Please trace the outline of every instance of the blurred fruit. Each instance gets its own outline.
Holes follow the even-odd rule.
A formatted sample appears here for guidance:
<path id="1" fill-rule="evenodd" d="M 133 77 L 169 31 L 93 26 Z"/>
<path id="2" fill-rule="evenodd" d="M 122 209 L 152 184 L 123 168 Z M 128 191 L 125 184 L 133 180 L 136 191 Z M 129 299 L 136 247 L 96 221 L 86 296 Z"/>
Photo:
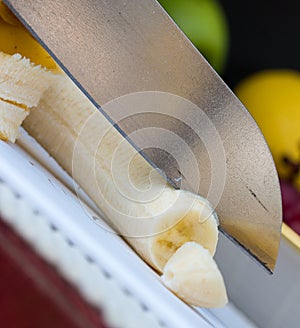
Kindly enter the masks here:
<path id="1" fill-rule="evenodd" d="M 26 57 L 36 64 L 39 64 L 50 69 L 54 71 L 59 69 L 55 61 L 51 57 L 44 49 L 31 35 L 26 29 L 9 10 L 1 0 L 0 5 L 0 51 L 5 53 L 10 54 L 20 53 L 21 55 Z"/>
<path id="2" fill-rule="evenodd" d="M 158 0 L 161 4 L 178 25 L 201 52 L 215 69 L 220 73 L 223 71 L 226 61 L 229 42 L 229 34 L 226 17 L 221 6 L 217 0 Z"/>
<path id="3" fill-rule="evenodd" d="M 281 179 L 281 185 L 283 208 L 283 217 L 285 222 L 295 231 L 300 235 L 300 110 L 300 73 L 289 70 L 271 70 L 259 72 L 251 76 L 240 83 L 235 90 L 237 95 L 251 113 L 261 129 L 268 143 L 274 158 L 279 175 Z"/>
<path id="4" fill-rule="evenodd" d="M 262 131 L 268 143 L 274 158 L 277 168 L 280 177 L 293 182 L 296 187 L 300 190 L 300 73 L 295 71 L 287 70 L 270 70 L 260 72 L 253 75 L 241 82 L 235 90 L 237 95 L 255 119 Z"/>
<path id="5" fill-rule="evenodd" d="M 300 193 L 291 183 L 287 181 L 281 180 L 280 185 L 281 185 L 282 197 L 283 208 L 284 216 L 284 221 L 296 232 L 300 235 Z"/>

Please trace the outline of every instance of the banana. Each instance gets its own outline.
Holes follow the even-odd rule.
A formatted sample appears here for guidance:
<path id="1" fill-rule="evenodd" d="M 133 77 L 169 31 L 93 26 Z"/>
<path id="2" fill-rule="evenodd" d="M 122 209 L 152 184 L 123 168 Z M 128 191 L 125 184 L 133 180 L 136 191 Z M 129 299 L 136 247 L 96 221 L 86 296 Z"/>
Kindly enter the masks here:
<path id="1" fill-rule="evenodd" d="M 23 118 L 21 115 L 16 123 L 17 115 L 28 113 L 25 108 L 21 108 L 13 103 L 15 101 L 26 100 L 26 104 L 38 104 L 24 122 L 25 129 L 43 145 L 46 150 L 66 169 L 90 196 L 110 220 L 116 231 L 120 232 L 132 247 L 140 254 L 143 259 L 159 272 L 164 272 L 178 248 L 190 241 L 203 245 L 211 258 L 215 251 L 218 237 L 217 216 L 204 198 L 182 190 L 176 190 L 165 184 L 163 179 L 110 124 L 79 90 L 66 75 L 55 75 L 36 68 L 18 55 L 10 60 L 16 61 L 18 65 L 14 66 L 8 61 L 6 68 L 7 80 L 3 80 L 2 97 L 13 98 L 12 103 L 3 100 L 3 113 L 0 127 L 4 128 L 9 124 L 19 124 Z M 218 304 L 211 301 L 207 303 L 202 301 L 202 294 L 189 296 L 183 293 L 180 297 L 192 304 L 204 306 Z M 32 87 L 30 88 L 30 78 L 23 65 L 28 66 L 32 72 Z M 51 78 L 40 79 L 45 74 L 51 74 Z M 13 94 L 13 87 L 20 92 L 17 96 Z M 35 94 L 36 88 L 40 88 L 40 94 Z M 20 71 L 16 68 L 22 62 Z M 15 81 L 23 81 L 19 86 Z M 33 94 L 26 95 L 31 89 Z M 10 134 L 6 133 L 10 138 L 14 138 Z M 179 289 L 173 288 L 176 293 Z"/>
<path id="2" fill-rule="evenodd" d="M 29 112 L 28 110 L 25 110 L 13 104 L 0 100 L 0 139 L 13 142 L 17 139 L 19 126 L 20 126 L 24 119 L 28 116 Z"/>
<path id="3" fill-rule="evenodd" d="M 217 216 L 206 199 L 183 190 L 176 190 L 166 184 L 164 180 L 111 125 L 79 90 L 68 77 L 62 74 L 52 74 L 19 55 L 10 56 L 0 53 L 0 139 L 15 141 L 19 126 L 25 118 L 24 127 L 73 177 L 95 202 L 108 218 L 111 224 L 139 254 L 146 262 L 163 275 L 162 279 L 166 286 L 181 298 L 192 305 L 207 307 L 216 307 L 224 305 L 227 301 L 226 291 L 222 277 L 212 257 L 215 253 L 218 237 Z M 0 50 L 13 55 L 17 50 L 23 55 L 27 55 L 31 61 L 47 67 L 54 73 L 59 71 L 54 61 L 15 19 L 0 1 Z"/>
<path id="4" fill-rule="evenodd" d="M 37 66 L 31 63 L 29 59 L 25 58 L 18 54 L 11 56 L 4 53 L 0 53 L 0 99 L 11 101 L 29 108 L 37 106 L 40 100 L 42 95 L 49 86 L 52 75 L 40 66 Z"/>
<path id="5" fill-rule="evenodd" d="M 77 88 L 70 79 L 63 75 L 57 75 L 53 83 L 43 96 L 37 108 L 24 122 L 24 128 L 42 144 L 48 151 L 73 177 L 90 196 L 112 222 L 114 226 L 141 255 L 147 262 L 160 272 L 174 251 L 181 245 L 187 241 L 193 240 L 200 243 L 209 250 L 212 256 L 215 252 L 218 235 L 216 215 L 205 199 L 185 191 L 175 190 L 165 183 L 163 179 L 110 124 L 104 117 Z M 132 173 L 128 179 L 128 170 Z"/>
<path id="6" fill-rule="evenodd" d="M 217 218 L 206 199 L 182 190 L 176 190 L 165 184 L 162 178 L 110 124 L 66 76 L 57 75 L 54 82 L 44 94 L 37 108 L 24 122 L 24 127 L 64 167 L 90 196 L 110 220 L 115 229 L 121 233 L 128 242 L 144 260 L 159 272 L 165 272 L 164 277 L 165 284 L 173 290 L 183 299 L 191 304 L 201 306 L 220 306 L 226 303 L 227 296 L 223 280 L 212 258 L 215 251 L 218 237 Z M 191 273 L 191 282 L 187 282 L 187 286 L 169 284 L 165 277 L 174 260 L 175 252 L 175 260 L 181 258 L 190 273 L 208 265 L 207 270 L 214 269 L 210 276 L 207 287 L 202 275 L 195 280 Z M 191 255 L 182 254 L 184 249 L 189 250 L 190 241 L 199 246 L 202 252 L 192 250 Z M 178 266 L 178 277 L 181 277 L 180 269 Z M 194 283 L 199 285 L 194 285 L 194 292 L 190 286 Z"/>
<path id="7" fill-rule="evenodd" d="M 0 123 L 0 139 L 9 140 L 13 142 L 16 140 L 18 133 L 18 129 L 24 119 L 28 116 L 30 108 L 37 106 L 40 99 L 45 90 L 48 88 L 52 74 L 46 71 L 39 66 L 34 65 L 27 59 L 18 54 L 11 56 L 0 52 Z"/>
<path id="8" fill-rule="evenodd" d="M 171 257 L 165 267 L 162 279 L 163 283 L 179 297 L 187 302 L 196 306 L 207 307 L 223 307 L 228 301 L 223 278 L 215 262 L 208 251 L 200 245 L 194 242 L 188 242 L 179 248 Z"/>

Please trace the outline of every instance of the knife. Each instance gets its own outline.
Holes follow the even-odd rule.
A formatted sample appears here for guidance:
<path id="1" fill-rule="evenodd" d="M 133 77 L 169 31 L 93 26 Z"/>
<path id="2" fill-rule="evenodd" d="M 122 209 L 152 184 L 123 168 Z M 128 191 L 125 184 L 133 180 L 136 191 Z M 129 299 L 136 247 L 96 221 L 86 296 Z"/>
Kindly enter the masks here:
<path id="1" fill-rule="evenodd" d="M 270 272 L 274 270 L 280 242 L 282 215 L 281 197 L 278 178 L 273 160 L 264 138 L 255 122 L 241 103 L 158 3 L 154 0 L 3 0 L 77 85 L 123 136 L 127 138 L 155 168 L 159 169 L 173 186 L 196 192 L 208 198 L 218 213 L 221 231 L 242 249 Z M 132 106 L 124 106 L 124 99 L 129 101 Z M 115 106 L 106 106 L 114 102 Z"/>

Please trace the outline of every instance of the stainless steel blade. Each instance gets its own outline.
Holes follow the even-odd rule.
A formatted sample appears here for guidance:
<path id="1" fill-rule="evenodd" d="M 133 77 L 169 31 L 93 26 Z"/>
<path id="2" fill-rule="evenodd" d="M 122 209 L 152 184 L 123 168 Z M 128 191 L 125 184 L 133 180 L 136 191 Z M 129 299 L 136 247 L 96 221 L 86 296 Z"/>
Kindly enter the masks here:
<path id="1" fill-rule="evenodd" d="M 143 155 L 164 171 L 173 184 L 198 192 L 208 197 L 216 208 L 220 221 L 220 230 L 239 244 L 270 271 L 274 269 L 279 246 L 282 216 L 281 211 L 281 198 L 277 174 L 270 152 L 257 125 L 243 106 L 155 0 L 5 0 L 5 2 L 101 111 L 110 110 L 105 104 L 127 94 L 144 92 L 145 97 L 132 98 L 131 104 L 143 107 L 143 99 L 149 103 L 148 91 L 157 91 L 153 95 L 153 108 L 158 105 L 160 110 L 137 115 L 136 108 L 132 108 L 134 115 L 121 120 L 113 111 L 105 113 L 113 122 L 117 121 L 119 132 L 129 136 L 138 149 L 144 149 Z M 185 99 L 198 106 L 199 110 L 191 109 L 185 102 L 162 99 L 167 112 L 161 111 L 163 107 L 157 97 L 160 92 L 165 92 Z M 173 149 L 181 162 L 179 171 L 173 157 L 158 149 Z M 201 179 L 200 187 L 195 191 L 195 166 Z M 154 133 L 133 133 L 152 126 L 157 128 Z M 180 143 L 175 143 L 178 137 L 186 142 L 191 153 Z M 174 138 L 165 136 L 163 130 L 174 131 Z"/>

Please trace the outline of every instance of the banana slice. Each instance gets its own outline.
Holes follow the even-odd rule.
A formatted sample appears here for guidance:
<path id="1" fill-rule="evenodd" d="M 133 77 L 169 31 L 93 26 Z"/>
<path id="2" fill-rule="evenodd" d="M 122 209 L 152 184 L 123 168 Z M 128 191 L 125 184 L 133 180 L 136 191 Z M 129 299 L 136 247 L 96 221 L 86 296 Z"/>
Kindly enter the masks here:
<path id="1" fill-rule="evenodd" d="M 42 95 L 49 86 L 52 75 L 40 67 L 33 64 L 27 59 L 18 54 L 12 56 L 0 52 L 0 135 L 0 139 L 14 141 L 16 140 L 18 133 L 18 128 L 29 113 L 30 108 L 37 106 Z"/>
<path id="2" fill-rule="evenodd" d="M 169 258 L 182 244 L 188 241 L 195 241 L 203 245 L 213 255 L 216 247 L 218 235 L 216 215 L 205 198 L 183 191 L 175 190 L 165 183 L 163 179 L 110 124 L 104 117 L 77 88 L 70 79 L 65 76 L 56 76 L 55 81 L 42 98 L 38 107 L 24 122 L 25 129 L 43 145 L 46 149 L 73 177 L 90 196 L 110 220 L 115 229 L 120 232 L 144 259 L 157 270 L 161 273 Z"/>
<path id="3" fill-rule="evenodd" d="M 187 242 L 174 253 L 165 266 L 162 278 L 163 283 L 179 297 L 189 304 L 201 307 L 223 307 L 228 301 L 224 282 L 222 276 L 216 264 L 208 250 L 204 248 L 200 245 L 194 242 Z"/>

